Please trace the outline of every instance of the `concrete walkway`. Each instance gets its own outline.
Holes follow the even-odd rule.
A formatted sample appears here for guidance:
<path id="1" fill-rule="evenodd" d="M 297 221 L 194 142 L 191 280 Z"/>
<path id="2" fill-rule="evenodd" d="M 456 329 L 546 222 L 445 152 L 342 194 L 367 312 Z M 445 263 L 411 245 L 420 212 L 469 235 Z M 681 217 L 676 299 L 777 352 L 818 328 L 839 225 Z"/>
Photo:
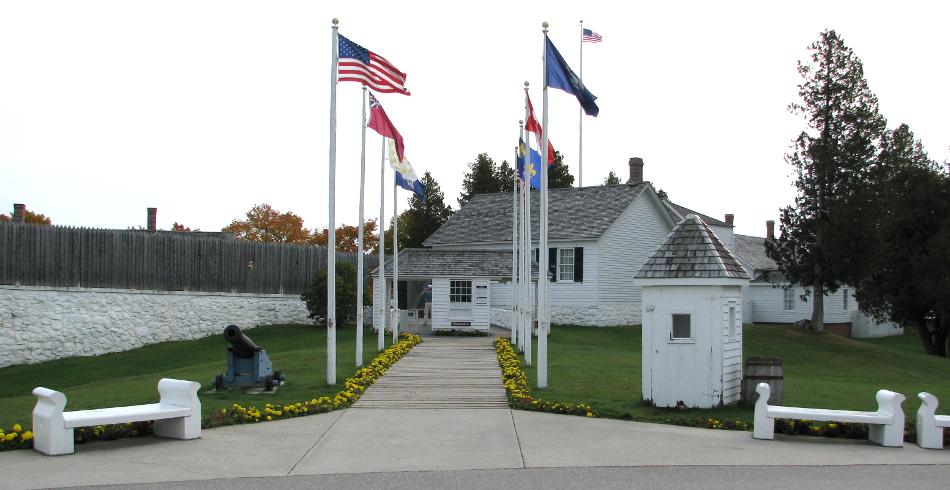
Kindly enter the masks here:
<path id="1" fill-rule="evenodd" d="M 496 400 L 498 379 L 490 383 L 485 363 L 491 338 L 428 338 L 372 388 L 384 388 L 347 410 L 275 422 L 205 430 L 201 439 L 189 441 L 169 440 L 150 437 L 77 445 L 76 454 L 49 458 L 35 451 L 13 451 L 0 454 L 0 488 L 27 488 L 155 482 L 207 481 L 210 487 L 227 488 L 234 478 L 269 477 L 267 486 L 290 487 L 303 481 L 291 479 L 278 484 L 274 477 L 422 471 L 516 470 L 599 467 L 707 467 L 712 468 L 734 467 L 754 476 L 757 466 L 941 465 L 941 476 L 950 468 L 950 450 L 924 450 L 909 442 L 904 448 L 884 448 L 862 441 L 776 435 L 776 441 L 755 441 L 748 432 L 724 431 L 517 411 L 501 408 L 464 408 L 463 401 L 484 390 L 486 399 Z M 464 383 L 468 388 L 440 395 L 435 385 L 417 389 L 414 397 L 399 396 L 395 385 L 425 372 L 436 373 L 441 379 Z M 469 379 L 444 356 L 452 350 L 461 351 L 466 362 L 485 375 Z M 905 479 L 895 480 L 891 487 L 912 484 Z"/>

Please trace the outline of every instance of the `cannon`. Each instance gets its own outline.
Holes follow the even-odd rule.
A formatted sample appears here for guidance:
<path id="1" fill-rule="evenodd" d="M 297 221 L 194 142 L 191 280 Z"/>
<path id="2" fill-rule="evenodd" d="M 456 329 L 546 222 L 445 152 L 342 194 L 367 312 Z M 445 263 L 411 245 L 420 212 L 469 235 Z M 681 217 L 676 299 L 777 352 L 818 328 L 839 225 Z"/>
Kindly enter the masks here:
<path id="1" fill-rule="evenodd" d="M 227 373 L 215 376 L 214 385 L 217 390 L 235 387 L 245 388 L 252 387 L 263 387 L 267 391 L 271 391 L 285 381 L 285 376 L 279 371 L 274 371 L 272 364 L 265 350 L 256 345 L 250 338 L 243 334 L 238 326 L 230 325 L 224 329 L 224 337 L 231 345 L 227 350 Z"/>

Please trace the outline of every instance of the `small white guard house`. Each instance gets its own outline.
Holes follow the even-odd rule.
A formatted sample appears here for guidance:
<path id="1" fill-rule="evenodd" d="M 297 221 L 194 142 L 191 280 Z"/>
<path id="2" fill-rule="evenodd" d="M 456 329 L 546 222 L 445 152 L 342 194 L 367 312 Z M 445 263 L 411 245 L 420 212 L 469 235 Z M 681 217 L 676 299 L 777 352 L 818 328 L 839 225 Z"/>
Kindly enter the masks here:
<path id="1" fill-rule="evenodd" d="M 739 401 L 742 375 L 742 311 L 741 288 L 749 283 L 749 276 L 736 259 L 702 220 L 692 213 L 677 224 L 664 243 L 645 263 L 635 277 L 634 284 L 642 287 L 642 329 L 642 397 L 659 407 L 710 408 Z"/>
<path id="2" fill-rule="evenodd" d="M 432 331 L 452 329 L 488 331 L 490 326 L 492 283 L 511 282 L 512 250 L 460 250 L 404 249 L 398 253 L 398 277 L 400 289 L 400 309 L 420 307 L 412 302 L 417 295 L 411 291 L 425 289 L 425 285 L 431 285 L 431 327 Z M 389 324 L 382 322 L 388 302 L 390 288 L 388 284 L 393 276 L 393 262 L 390 258 L 385 265 L 385 281 L 378 281 L 378 269 L 372 272 L 374 279 L 374 328 Z M 532 262 L 532 288 L 536 283 L 538 270 L 536 262 Z"/>

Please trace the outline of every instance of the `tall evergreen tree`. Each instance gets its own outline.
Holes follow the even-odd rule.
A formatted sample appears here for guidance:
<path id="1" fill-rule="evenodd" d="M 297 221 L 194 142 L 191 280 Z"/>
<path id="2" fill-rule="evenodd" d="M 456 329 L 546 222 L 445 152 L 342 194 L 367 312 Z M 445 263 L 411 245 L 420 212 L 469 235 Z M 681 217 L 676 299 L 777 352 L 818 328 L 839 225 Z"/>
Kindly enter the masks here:
<path id="1" fill-rule="evenodd" d="M 498 169 L 496 163 L 485 153 L 481 153 L 476 157 L 475 161 L 469 163 L 469 171 L 465 173 L 462 185 L 462 191 L 458 199 L 459 207 L 468 202 L 474 195 L 479 194 L 500 192 L 498 177 Z"/>
<path id="2" fill-rule="evenodd" d="M 426 196 L 425 201 L 414 193 L 409 201 L 409 208 L 404 214 L 404 218 L 400 223 L 400 248 L 418 248 L 423 246 L 423 242 L 443 224 L 447 221 L 454 212 L 451 206 L 447 206 L 444 201 L 444 195 L 438 183 L 429 172 L 426 172 L 421 180 L 426 189 Z"/>
<path id="3" fill-rule="evenodd" d="M 554 162 L 548 167 L 548 178 L 549 188 L 567 188 L 572 187 L 575 179 L 573 175 L 571 175 L 568 166 L 564 162 L 563 156 L 560 152 L 555 150 Z"/>
<path id="4" fill-rule="evenodd" d="M 611 170 L 605 180 L 603 185 L 616 185 L 621 184 L 620 179 L 615 172 Z"/>
<path id="5" fill-rule="evenodd" d="M 513 185 L 513 181 L 515 177 L 515 169 L 504 159 L 498 167 L 496 174 L 496 180 L 499 190 L 498 192 L 508 192 L 512 191 Z"/>
<path id="6" fill-rule="evenodd" d="M 855 295 L 862 310 L 873 314 L 879 319 L 888 319 L 903 326 L 916 325 L 926 354 L 948 357 L 947 339 L 950 332 L 950 277 L 946 273 L 950 268 L 950 256 L 946 252 L 950 244 L 950 180 L 927 155 L 920 143 L 905 124 L 882 137 L 879 154 L 873 172 L 876 197 L 866 211 L 876 218 L 872 239 L 868 240 L 873 249 L 864 268 L 866 274 L 851 284 L 856 288 Z"/>
<path id="7" fill-rule="evenodd" d="M 878 100 L 868 87 L 861 62 L 853 52 L 832 29 L 821 33 L 818 41 L 809 46 L 810 60 L 798 63 L 798 71 L 803 80 L 799 88 L 800 103 L 790 104 L 789 111 L 804 118 L 807 129 L 797 136 L 786 159 L 795 169 L 797 194 L 794 204 L 781 209 L 780 238 L 766 243 L 767 252 L 791 283 L 802 285 L 813 299 L 812 326 L 817 332 L 824 329 L 824 295 L 838 289 L 853 271 L 851 257 L 839 246 L 846 241 L 860 240 L 868 228 L 859 209 L 863 186 L 870 185 L 868 170 L 875 154 L 875 144 L 884 129 L 885 122 L 878 110 Z"/>

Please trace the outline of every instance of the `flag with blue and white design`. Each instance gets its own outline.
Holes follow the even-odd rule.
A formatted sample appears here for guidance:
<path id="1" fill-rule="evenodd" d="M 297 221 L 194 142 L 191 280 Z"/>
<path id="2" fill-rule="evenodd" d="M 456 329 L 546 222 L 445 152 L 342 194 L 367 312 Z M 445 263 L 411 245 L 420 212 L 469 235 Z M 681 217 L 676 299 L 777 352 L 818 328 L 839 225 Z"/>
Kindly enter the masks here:
<path id="1" fill-rule="evenodd" d="M 541 157 L 539 153 L 532 148 L 530 151 L 530 159 L 526 162 L 525 156 L 528 151 L 523 139 L 519 138 L 519 144 L 517 156 L 517 166 L 519 178 L 523 181 L 530 182 L 531 187 L 537 189 L 541 189 L 541 177 L 540 173 L 541 163 Z"/>
<path id="2" fill-rule="evenodd" d="M 418 195 L 424 202 L 426 198 L 426 190 L 424 185 L 418 178 L 414 170 L 408 160 L 404 158 L 401 161 L 397 153 L 395 144 L 392 139 L 387 139 L 389 147 L 389 155 L 390 165 L 395 172 L 395 181 L 397 185 Z"/>

